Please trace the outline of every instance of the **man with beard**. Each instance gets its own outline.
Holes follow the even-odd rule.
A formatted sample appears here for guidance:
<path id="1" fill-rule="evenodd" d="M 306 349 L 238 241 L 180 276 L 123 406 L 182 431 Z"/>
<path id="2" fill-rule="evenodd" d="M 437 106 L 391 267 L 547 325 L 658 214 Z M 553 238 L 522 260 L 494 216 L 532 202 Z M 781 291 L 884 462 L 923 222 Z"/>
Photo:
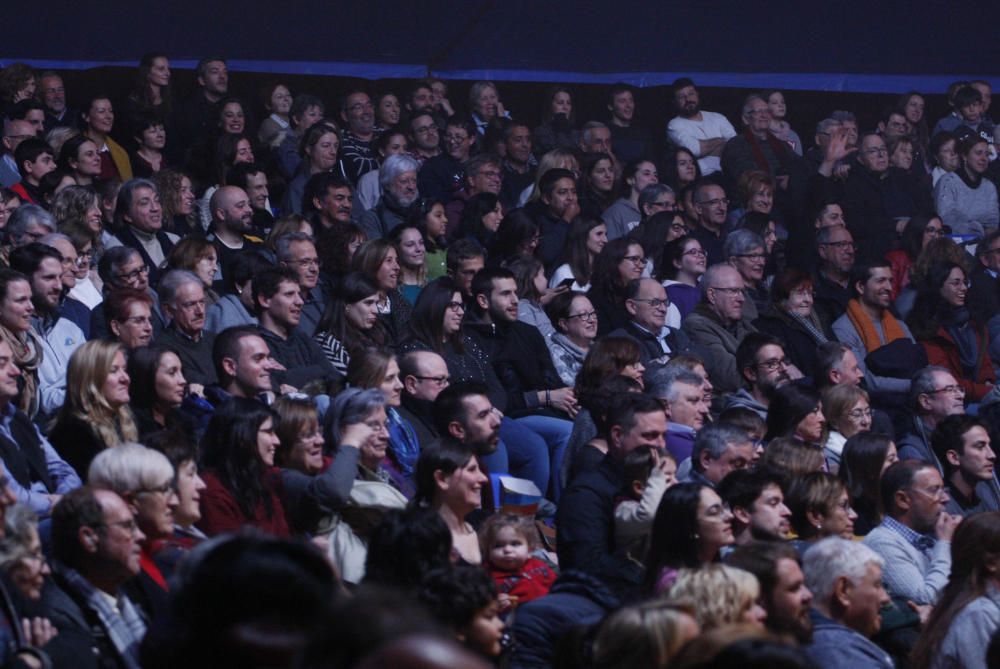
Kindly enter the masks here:
<path id="1" fill-rule="evenodd" d="M 163 230 L 162 209 L 158 192 L 154 183 L 145 179 L 134 179 L 124 182 L 119 190 L 115 212 L 116 236 L 122 245 L 135 249 L 147 265 L 150 284 L 156 285 L 159 278 L 159 268 L 179 240 L 178 236 Z"/>
<path id="2" fill-rule="evenodd" d="M 409 132 L 407 136 L 412 150 L 409 154 L 416 160 L 421 167 L 430 159 L 441 154 L 439 128 L 431 111 L 424 110 L 416 113 L 411 118 L 409 124 Z"/>
<path id="3" fill-rule="evenodd" d="M 720 171 L 722 153 L 727 141 L 736 136 L 735 130 L 726 117 L 721 114 L 701 110 L 699 92 L 690 78 L 680 78 L 673 83 L 673 96 L 678 115 L 669 122 L 667 129 L 668 139 L 674 144 L 688 149 L 697 159 L 703 175 L 708 175 Z"/>
<path id="4" fill-rule="evenodd" d="M 791 381 L 789 373 L 790 362 L 786 356 L 781 341 L 768 334 L 756 332 L 747 335 L 740 344 L 736 353 L 736 363 L 745 385 L 736 392 L 725 399 L 724 411 L 739 406 L 756 412 L 766 422 L 769 403 L 773 391 Z"/>
<path id="5" fill-rule="evenodd" d="M 175 107 L 168 126 L 168 136 L 176 158 L 181 158 L 180 153 L 209 135 L 213 126 L 218 120 L 218 103 L 228 95 L 228 69 L 226 61 L 222 57 L 212 56 L 201 59 L 196 66 L 196 80 L 199 88 L 188 98 Z"/>
<path id="6" fill-rule="evenodd" d="M 90 311 L 85 304 L 69 296 L 70 291 L 77 285 L 78 255 L 75 247 L 69 237 L 60 233 L 53 233 L 41 238 L 39 242 L 55 249 L 62 258 L 62 272 L 61 276 L 62 292 L 57 310 L 60 316 L 69 320 L 79 327 L 87 339 L 89 339 L 90 321 Z"/>
<path id="7" fill-rule="evenodd" d="M 500 428 L 503 414 L 493 406 L 489 398 L 490 389 L 483 384 L 469 381 L 451 385 L 439 392 L 433 401 L 431 411 L 434 426 L 438 436 L 451 436 L 474 451 L 481 460 L 485 460 L 491 473 L 507 473 L 506 468 L 489 467 L 491 462 L 498 462 L 491 456 L 504 448 L 500 438 Z"/>
<path id="8" fill-rule="evenodd" d="M 55 127 L 75 127 L 77 113 L 67 106 L 64 82 L 61 76 L 57 72 L 49 70 L 41 73 L 36 95 L 45 109 L 44 131 L 47 132 Z"/>
<path id="9" fill-rule="evenodd" d="M 347 124 L 342 134 L 339 152 L 341 167 L 340 171 L 344 174 L 352 185 L 356 186 L 358 179 L 364 174 L 379 167 L 378 158 L 373 145 L 376 138 L 374 108 L 368 93 L 362 90 L 351 90 L 343 98 L 341 106 L 341 119 Z"/>
<path id="10" fill-rule="evenodd" d="M 299 330 L 308 336 L 312 337 L 323 314 L 325 301 L 324 291 L 319 285 L 320 276 L 318 255 L 313 238 L 305 232 L 294 232 L 281 236 L 276 243 L 276 254 L 279 265 L 290 268 L 297 274 L 304 303 L 299 326 Z"/>
<path id="11" fill-rule="evenodd" d="M 946 490 L 950 498 L 945 511 L 965 517 L 983 511 L 1000 511 L 1000 488 L 995 477 L 995 456 L 986 426 L 976 418 L 964 415 L 954 415 L 946 418 L 935 428 L 931 440 L 935 454 L 944 467 L 944 477 Z"/>
<path id="12" fill-rule="evenodd" d="M 418 162 L 408 155 L 399 154 L 390 156 L 386 159 L 379 172 L 379 181 L 382 191 L 382 195 L 375 207 L 363 214 L 357 222 L 370 240 L 387 236 L 392 229 L 406 221 L 411 206 L 419 197 L 417 185 L 417 172 L 419 168 Z"/>
<path id="13" fill-rule="evenodd" d="M 717 487 L 717 491 L 722 500 L 729 505 L 733 513 L 732 525 L 736 545 L 745 545 L 754 540 L 761 541 L 783 541 L 789 539 L 791 511 L 785 503 L 781 487 L 781 483 L 774 473 L 759 469 L 757 470 L 736 470 L 727 475 Z"/>
<path id="14" fill-rule="evenodd" d="M 253 218 L 253 209 L 248 194 L 242 189 L 235 186 L 225 186 L 218 189 L 211 197 L 210 204 L 212 219 L 211 232 L 207 238 L 212 243 L 216 250 L 221 271 L 224 276 L 233 257 L 245 248 L 263 247 L 257 238 L 246 235 L 251 229 Z"/>
<path id="15" fill-rule="evenodd" d="M 311 176 L 305 185 L 303 200 L 303 214 L 310 218 L 318 237 L 322 232 L 342 225 L 352 224 L 353 199 L 351 186 L 338 175 L 328 172 L 320 172 Z"/>
<path id="16" fill-rule="evenodd" d="M 949 370 L 938 366 L 927 366 L 916 373 L 912 378 L 908 400 L 907 424 L 899 432 L 897 442 L 900 459 L 916 459 L 933 464 L 943 476 L 945 472 L 943 464 L 936 456 L 931 437 L 938 425 L 951 415 L 965 414 L 965 393 Z"/>
<path id="17" fill-rule="evenodd" d="M 911 342 L 915 341 L 907 326 L 890 312 L 892 289 L 892 269 L 886 261 L 880 261 L 872 264 L 856 266 L 852 269 L 850 283 L 855 295 L 848 304 L 846 313 L 833 323 L 832 330 L 837 339 L 846 344 L 852 349 L 865 376 L 866 386 L 871 393 L 891 393 L 899 395 L 907 393 L 910 388 L 910 378 L 918 369 L 901 372 L 892 377 L 878 375 L 868 367 L 867 359 L 870 354 L 898 340 L 907 339 Z M 905 361 L 897 361 L 897 366 Z"/>
<path id="18" fill-rule="evenodd" d="M 760 600 L 768 615 L 765 624 L 766 628 L 775 634 L 792 636 L 799 644 L 808 644 L 812 638 L 812 622 L 809 615 L 813 595 L 806 586 L 798 552 L 788 544 L 772 541 L 756 541 L 737 547 L 725 560 L 727 565 L 753 573 L 760 583 L 761 596 Z"/>

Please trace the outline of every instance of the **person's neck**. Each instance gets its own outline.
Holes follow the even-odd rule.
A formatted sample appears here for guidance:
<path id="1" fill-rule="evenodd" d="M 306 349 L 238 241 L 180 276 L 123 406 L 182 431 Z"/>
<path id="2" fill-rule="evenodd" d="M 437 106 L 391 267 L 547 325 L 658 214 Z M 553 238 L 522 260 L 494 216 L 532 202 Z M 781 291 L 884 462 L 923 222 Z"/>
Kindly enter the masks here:
<path id="1" fill-rule="evenodd" d="M 260 315 L 260 326 L 265 329 L 274 334 L 282 339 L 287 339 L 291 329 L 280 323 L 269 314 L 265 312 Z"/>
<path id="2" fill-rule="evenodd" d="M 734 545 L 739 546 L 747 545 L 754 541 L 754 537 L 752 535 L 750 527 L 747 526 L 737 533 L 734 530 Z"/>
<path id="3" fill-rule="evenodd" d="M 104 570 L 96 567 L 92 570 L 82 568 L 77 570 L 80 574 L 90 585 L 112 597 L 117 598 L 123 582 L 117 574 L 104 573 Z"/>
<path id="4" fill-rule="evenodd" d="M 233 379 L 229 384 L 222 387 L 225 392 L 232 396 L 247 399 L 253 399 L 260 393 L 256 389 L 243 387 L 237 380 Z"/>
<path id="5" fill-rule="evenodd" d="M 352 134 L 359 139 L 366 142 L 371 140 L 374 136 L 374 129 L 372 128 L 365 132 L 359 130 L 355 128 L 351 128 L 351 134 Z"/>
<path id="6" fill-rule="evenodd" d="M 928 432 L 928 436 L 945 417 L 938 418 L 932 414 L 921 414 L 920 419 Z"/>
<path id="7" fill-rule="evenodd" d="M 584 351 L 589 351 L 590 347 L 594 340 L 589 338 L 575 337 L 571 335 L 567 335 L 568 340 Z"/>
<path id="8" fill-rule="evenodd" d="M 28 174 L 23 177 L 24 182 L 36 188 L 40 186 L 40 181 L 32 174 Z"/>
<path id="9" fill-rule="evenodd" d="M 697 287 L 699 277 L 689 272 L 683 270 L 679 270 L 676 276 L 676 280 L 680 283 L 688 286 Z"/>
<path id="10" fill-rule="evenodd" d="M 178 328 L 178 331 L 195 342 L 199 342 L 201 339 L 203 334 L 203 330 L 194 331 L 194 332 L 189 331 Z"/>
<path id="11" fill-rule="evenodd" d="M 161 159 L 162 155 L 160 150 L 143 145 L 136 152 L 148 162 L 152 163 Z"/>
<path id="12" fill-rule="evenodd" d="M 429 149 L 422 147 L 417 147 L 417 153 L 421 156 L 425 158 L 431 158 L 437 156 L 442 152 L 440 148 Z"/>
<path id="13" fill-rule="evenodd" d="M 438 512 L 445 522 L 451 533 L 464 532 L 466 528 L 466 524 L 464 519 L 466 514 L 459 514 L 449 506 L 443 505 L 438 508 Z"/>
<path id="14" fill-rule="evenodd" d="M 422 267 L 414 268 L 406 265 L 400 264 L 401 275 L 400 278 L 400 284 L 413 285 L 418 285 L 420 282 L 420 274 Z"/>
<path id="15" fill-rule="evenodd" d="M 750 132 L 757 140 L 762 141 L 767 141 L 768 131 L 766 130 L 760 131 L 752 129 L 751 128 Z"/>
<path id="16" fill-rule="evenodd" d="M 241 233 L 232 230 L 216 221 L 215 232 L 215 236 L 223 242 L 227 246 L 234 248 L 241 248 L 243 244 L 243 237 Z"/>
<path id="17" fill-rule="evenodd" d="M 702 113 L 700 110 L 690 115 L 681 114 L 681 117 L 693 121 L 700 122 L 704 119 Z"/>
<path id="18" fill-rule="evenodd" d="M 77 172 L 73 174 L 74 181 L 75 180 L 77 185 L 83 186 L 87 186 L 92 185 L 93 181 L 93 177 Z"/>
<path id="19" fill-rule="evenodd" d="M 528 170 L 528 163 L 525 161 L 519 161 L 515 160 L 508 156 L 507 161 L 507 165 L 512 168 L 515 172 L 519 174 L 525 174 Z"/>
<path id="20" fill-rule="evenodd" d="M 699 224 L 705 229 L 715 235 L 719 235 L 721 230 L 721 224 L 715 224 L 712 220 L 699 218 Z"/>
<path id="21" fill-rule="evenodd" d="M 616 116 L 612 116 L 610 123 L 615 126 L 625 128 L 630 127 L 630 122 L 621 119 Z"/>
<path id="22" fill-rule="evenodd" d="M 208 90 L 207 88 L 203 88 L 203 95 L 210 103 L 214 104 L 218 102 L 223 98 L 223 94 L 216 93 Z"/>
<path id="23" fill-rule="evenodd" d="M 821 275 L 833 282 L 843 287 L 847 286 L 849 276 L 847 272 L 843 272 L 833 266 L 825 265 L 820 268 Z"/>
<path id="24" fill-rule="evenodd" d="M 99 149 L 105 145 L 107 140 L 107 135 L 96 130 L 91 127 L 88 127 L 83 134 L 87 138 L 92 140 L 98 147 Z"/>
<path id="25" fill-rule="evenodd" d="M 167 416 L 171 408 L 165 406 L 158 402 L 151 407 L 151 411 L 153 419 L 158 425 L 165 426 Z"/>
<path id="26" fill-rule="evenodd" d="M 707 564 L 714 562 L 718 554 L 718 549 L 713 547 L 700 546 L 698 550 L 698 558 L 700 563 Z"/>
<path id="27" fill-rule="evenodd" d="M 880 306 L 867 303 L 864 299 L 860 299 L 859 303 L 866 314 L 871 318 L 873 322 L 881 322 L 885 312 L 884 308 Z"/>
<path id="28" fill-rule="evenodd" d="M 952 486 L 962 494 L 967 500 L 973 497 L 978 480 L 969 480 L 961 469 L 956 469 L 949 475 L 948 479 Z"/>
<path id="29" fill-rule="evenodd" d="M 762 391 L 758 385 L 752 385 L 749 392 L 752 397 L 765 407 L 769 407 L 769 399 L 766 394 Z"/>
<path id="30" fill-rule="evenodd" d="M 628 200 L 637 210 L 638 208 L 638 203 L 639 193 L 633 189 L 630 193 Z"/>

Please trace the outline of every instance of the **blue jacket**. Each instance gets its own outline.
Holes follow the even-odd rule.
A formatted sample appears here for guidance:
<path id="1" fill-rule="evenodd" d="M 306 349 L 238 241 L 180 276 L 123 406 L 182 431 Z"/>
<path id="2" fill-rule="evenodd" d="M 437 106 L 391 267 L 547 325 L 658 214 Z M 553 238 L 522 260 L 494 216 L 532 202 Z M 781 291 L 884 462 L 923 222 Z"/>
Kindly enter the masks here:
<path id="1" fill-rule="evenodd" d="M 805 647 L 805 651 L 820 669 L 894 669 L 894 664 L 889 655 L 874 643 L 857 632 L 812 610 L 809 614 L 813 624 L 813 642 Z"/>

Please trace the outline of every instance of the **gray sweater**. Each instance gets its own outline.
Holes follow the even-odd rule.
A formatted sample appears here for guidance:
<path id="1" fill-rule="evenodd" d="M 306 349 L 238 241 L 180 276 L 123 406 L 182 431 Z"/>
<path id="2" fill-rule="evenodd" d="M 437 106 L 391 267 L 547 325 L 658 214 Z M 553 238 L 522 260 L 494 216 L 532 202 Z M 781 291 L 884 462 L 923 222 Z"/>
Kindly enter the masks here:
<path id="1" fill-rule="evenodd" d="M 972 601 L 955 616 L 948 631 L 931 663 L 931 669 L 988 669 L 985 656 L 987 648 L 994 634 L 1000 627 L 1000 592 L 995 585 L 989 584 L 985 594 Z"/>
<path id="2" fill-rule="evenodd" d="M 956 171 L 941 176 L 934 189 L 935 206 L 944 224 L 950 226 L 955 234 L 969 234 L 981 236 L 996 228 L 1000 222 L 1000 209 L 998 209 L 998 197 L 996 188 L 992 182 L 984 178 L 977 188 L 971 188 Z"/>

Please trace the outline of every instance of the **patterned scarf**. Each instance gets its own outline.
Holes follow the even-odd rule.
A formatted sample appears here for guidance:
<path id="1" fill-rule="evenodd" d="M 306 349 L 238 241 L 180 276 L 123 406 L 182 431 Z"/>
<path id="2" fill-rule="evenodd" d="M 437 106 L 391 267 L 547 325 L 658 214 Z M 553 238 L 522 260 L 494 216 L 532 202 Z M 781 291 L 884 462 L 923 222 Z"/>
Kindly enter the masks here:
<path id="1" fill-rule="evenodd" d="M 43 357 L 42 348 L 36 334 L 31 330 L 17 334 L 0 324 L 0 338 L 8 344 L 13 352 L 15 363 L 22 372 L 21 381 L 21 392 L 16 401 L 17 408 L 21 410 L 30 417 L 34 417 L 39 408 L 38 387 L 38 371 Z"/>

